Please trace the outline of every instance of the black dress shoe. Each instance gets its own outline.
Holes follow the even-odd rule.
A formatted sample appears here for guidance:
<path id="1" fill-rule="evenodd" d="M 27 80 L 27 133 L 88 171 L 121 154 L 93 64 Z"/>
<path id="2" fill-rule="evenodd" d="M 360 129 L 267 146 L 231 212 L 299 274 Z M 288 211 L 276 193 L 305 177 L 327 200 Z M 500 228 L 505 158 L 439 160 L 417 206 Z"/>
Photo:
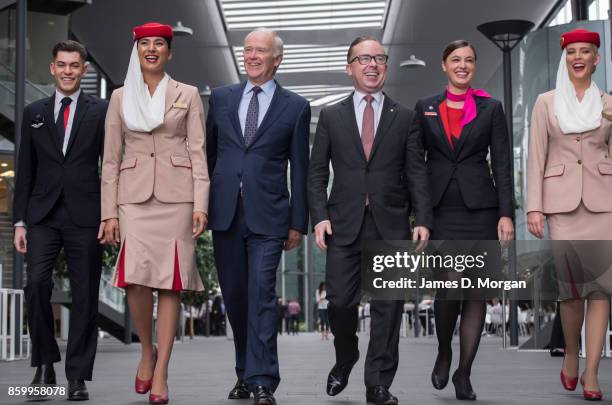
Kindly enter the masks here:
<path id="1" fill-rule="evenodd" d="M 54 370 L 53 363 L 42 365 L 37 367 L 35 374 L 31 383 L 30 384 L 31 386 L 44 385 L 56 385 L 56 375 Z M 27 398 L 31 400 L 41 400 L 47 398 L 47 395 L 37 394 L 39 395 L 31 394 L 27 394 Z"/>
<path id="2" fill-rule="evenodd" d="M 233 388 L 230 392 L 228 396 L 228 399 L 246 399 L 250 397 L 250 392 L 246 385 L 246 383 L 242 380 L 238 380 Z"/>
<path id="3" fill-rule="evenodd" d="M 56 385 L 56 376 L 53 365 L 52 363 L 43 365 L 37 367 L 34 377 L 30 385 L 38 385 L 42 384 L 51 385 Z"/>
<path id="4" fill-rule="evenodd" d="M 328 376 L 327 382 L 326 391 L 329 396 L 334 396 L 342 392 L 348 383 L 349 376 L 352 369 L 357 362 L 359 358 L 359 354 L 358 352 L 354 360 L 348 363 L 336 363 L 331 370 Z"/>
<path id="5" fill-rule="evenodd" d="M 254 396 L 254 405 L 276 405 L 275 399 L 271 391 L 267 387 L 261 386 L 257 386 L 253 392 Z"/>
<path id="6" fill-rule="evenodd" d="M 476 400 L 476 395 L 472 388 L 469 376 L 463 376 L 456 370 L 452 377 L 452 381 L 455 387 L 456 398 L 459 400 Z"/>
<path id="7" fill-rule="evenodd" d="M 84 380 L 68 380 L 68 400 L 77 401 L 88 400 L 89 396 L 86 385 Z"/>
<path id="8" fill-rule="evenodd" d="M 366 393 L 366 401 L 368 404 L 383 405 L 398 405 L 398 398 L 392 395 L 386 387 L 378 385 L 379 386 L 368 387 Z"/>
<path id="9" fill-rule="evenodd" d="M 441 359 L 441 355 L 438 353 L 434 367 L 431 376 L 432 385 L 433 385 L 435 389 L 440 390 L 444 389 L 448 383 L 449 379 L 449 373 L 451 362 L 449 361 L 443 362 Z"/>

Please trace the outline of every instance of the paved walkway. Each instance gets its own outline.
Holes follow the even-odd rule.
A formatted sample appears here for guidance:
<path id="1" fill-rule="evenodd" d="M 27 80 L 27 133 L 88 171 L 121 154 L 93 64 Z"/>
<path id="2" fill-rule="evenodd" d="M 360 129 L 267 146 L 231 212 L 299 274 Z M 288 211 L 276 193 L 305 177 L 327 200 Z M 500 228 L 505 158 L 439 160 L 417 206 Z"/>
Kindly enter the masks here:
<path id="1" fill-rule="evenodd" d="M 551 358 L 546 352 L 522 352 L 501 349 L 501 341 L 497 338 L 484 338 L 473 369 L 472 380 L 480 405 L 490 404 L 501 405 L 511 404 L 532 405 L 583 404 L 580 390 L 570 393 L 563 391 L 559 381 L 560 358 Z M 352 375 L 347 389 L 337 397 L 327 397 L 323 391 L 326 375 L 333 363 L 333 346 L 331 341 L 322 341 L 316 334 L 301 334 L 297 336 L 280 336 L 279 351 L 282 381 L 276 393 L 278 405 L 296 405 L 317 404 L 340 405 L 365 404 L 365 389 L 363 385 L 363 360 L 366 350 L 367 338 L 364 334 L 359 337 L 362 357 Z M 224 399 L 236 380 L 233 371 L 233 342 L 223 338 L 195 338 L 176 345 L 172 357 L 169 383 L 171 403 L 178 405 L 251 405 L 251 400 L 231 401 Z M 91 399 L 87 404 L 146 404 L 147 396 L 139 396 L 133 392 L 133 378 L 139 356 L 137 344 L 126 346 L 112 339 L 100 340 L 93 381 L 88 384 Z M 428 380 L 435 357 L 436 343 L 435 338 L 402 338 L 400 342 L 400 366 L 391 390 L 399 399 L 401 404 L 460 404 L 455 398 L 452 383 L 443 391 L 434 390 Z M 27 360 L 9 363 L 0 363 L 0 403 L 18 403 L 24 400 L 7 400 L 6 392 L 7 384 L 23 384 L 29 382 L 33 373 Z M 612 397 L 612 359 L 603 359 L 601 365 L 600 382 L 604 390 L 604 402 L 609 402 Z M 62 362 L 56 366 L 60 383 L 65 383 Z M 68 402 L 63 400 L 53 400 L 45 403 Z"/>

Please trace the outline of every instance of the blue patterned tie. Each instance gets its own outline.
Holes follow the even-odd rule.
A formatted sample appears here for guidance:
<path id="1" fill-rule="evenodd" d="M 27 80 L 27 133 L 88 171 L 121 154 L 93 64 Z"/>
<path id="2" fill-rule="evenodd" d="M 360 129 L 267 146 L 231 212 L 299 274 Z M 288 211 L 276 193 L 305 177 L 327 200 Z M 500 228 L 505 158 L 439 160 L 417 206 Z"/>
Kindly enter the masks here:
<path id="1" fill-rule="evenodd" d="M 245 123 L 244 136 L 245 145 L 248 146 L 253 140 L 257 131 L 258 123 L 259 109 L 258 94 L 263 90 L 259 87 L 255 85 L 252 89 L 252 95 L 247 111 Z"/>

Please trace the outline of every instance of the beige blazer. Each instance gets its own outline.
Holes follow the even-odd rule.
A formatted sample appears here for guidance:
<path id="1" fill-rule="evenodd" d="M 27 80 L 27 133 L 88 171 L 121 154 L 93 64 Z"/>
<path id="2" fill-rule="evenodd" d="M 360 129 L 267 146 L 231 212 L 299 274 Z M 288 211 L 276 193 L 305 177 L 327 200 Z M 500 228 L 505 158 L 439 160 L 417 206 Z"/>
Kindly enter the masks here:
<path id="1" fill-rule="evenodd" d="M 527 179 L 527 212 L 539 211 L 545 214 L 566 213 L 575 210 L 582 201 L 588 210 L 595 212 L 612 212 L 612 166 L 610 138 L 612 127 L 612 96 L 602 93 L 603 112 L 600 127 L 587 132 L 572 134 L 563 134 L 554 113 L 554 90 L 540 95 L 536 101 L 532 115 L 529 144 Z"/>
<path id="2" fill-rule="evenodd" d="M 209 189 L 210 185 L 205 153 L 204 118 L 203 106 L 197 88 L 170 79 L 166 89 L 165 114 L 163 124 L 149 133 L 130 131 L 125 125 L 122 113 L 123 88 L 119 88 L 112 93 L 105 124 L 105 140 L 101 182 L 101 202 L 102 220 L 118 217 L 118 205 L 122 204 L 146 202 L 152 195 L 162 202 L 172 203 L 193 202 L 195 211 L 207 212 Z"/>

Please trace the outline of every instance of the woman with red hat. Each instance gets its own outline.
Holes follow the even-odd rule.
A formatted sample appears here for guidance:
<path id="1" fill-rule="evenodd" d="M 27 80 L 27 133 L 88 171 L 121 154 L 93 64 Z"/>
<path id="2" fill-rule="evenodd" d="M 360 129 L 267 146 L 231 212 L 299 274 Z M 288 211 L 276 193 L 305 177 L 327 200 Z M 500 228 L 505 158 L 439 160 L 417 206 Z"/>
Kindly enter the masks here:
<path id="1" fill-rule="evenodd" d="M 609 264 L 600 261 L 607 256 L 606 250 L 598 249 L 595 241 L 609 240 L 612 227 L 612 164 L 610 138 L 612 126 L 612 97 L 600 90 L 591 77 L 600 61 L 598 33 L 578 29 L 561 35 L 562 54 L 558 70 L 555 89 L 538 96 L 532 115 L 528 158 L 527 213 L 528 230 L 539 239 L 544 238 L 544 220 L 547 219 L 551 240 L 562 241 L 553 244 L 559 289 L 560 313 L 566 345 L 560 377 L 565 390 L 574 390 L 579 380 L 583 386 L 583 397 L 588 400 L 602 400 L 602 394 L 598 382 L 598 369 L 610 312 L 609 296 L 612 291 L 612 272 L 608 270 Z M 581 328 L 585 315 L 585 299 L 587 303 L 585 333 L 586 358 L 585 369 L 580 378 L 578 357 Z"/>
<path id="2" fill-rule="evenodd" d="M 204 151 L 203 108 L 198 89 L 171 79 L 165 72 L 165 64 L 172 58 L 171 45 L 173 35 L 171 26 L 155 23 L 148 23 L 133 29 L 134 43 L 124 87 L 113 91 L 106 119 L 104 155 L 102 170 L 102 218 L 106 223 L 103 243 L 120 244 L 120 251 L 113 279 L 116 286 L 126 288 L 130 312 L 139 337 L 142 353 L 135 380 L 135 391 L 141 394 L 149 392 L 149 403 L 168 403 L 167 373 L 180 309 L 180 290 L 202 291 L 203 286 L 195 264 L 195 241 L 204 231 L 207 221 L 209 179 Z M 153 289 L 158 291 L 157 328 L 158 350 L 152 344 Z"/>

